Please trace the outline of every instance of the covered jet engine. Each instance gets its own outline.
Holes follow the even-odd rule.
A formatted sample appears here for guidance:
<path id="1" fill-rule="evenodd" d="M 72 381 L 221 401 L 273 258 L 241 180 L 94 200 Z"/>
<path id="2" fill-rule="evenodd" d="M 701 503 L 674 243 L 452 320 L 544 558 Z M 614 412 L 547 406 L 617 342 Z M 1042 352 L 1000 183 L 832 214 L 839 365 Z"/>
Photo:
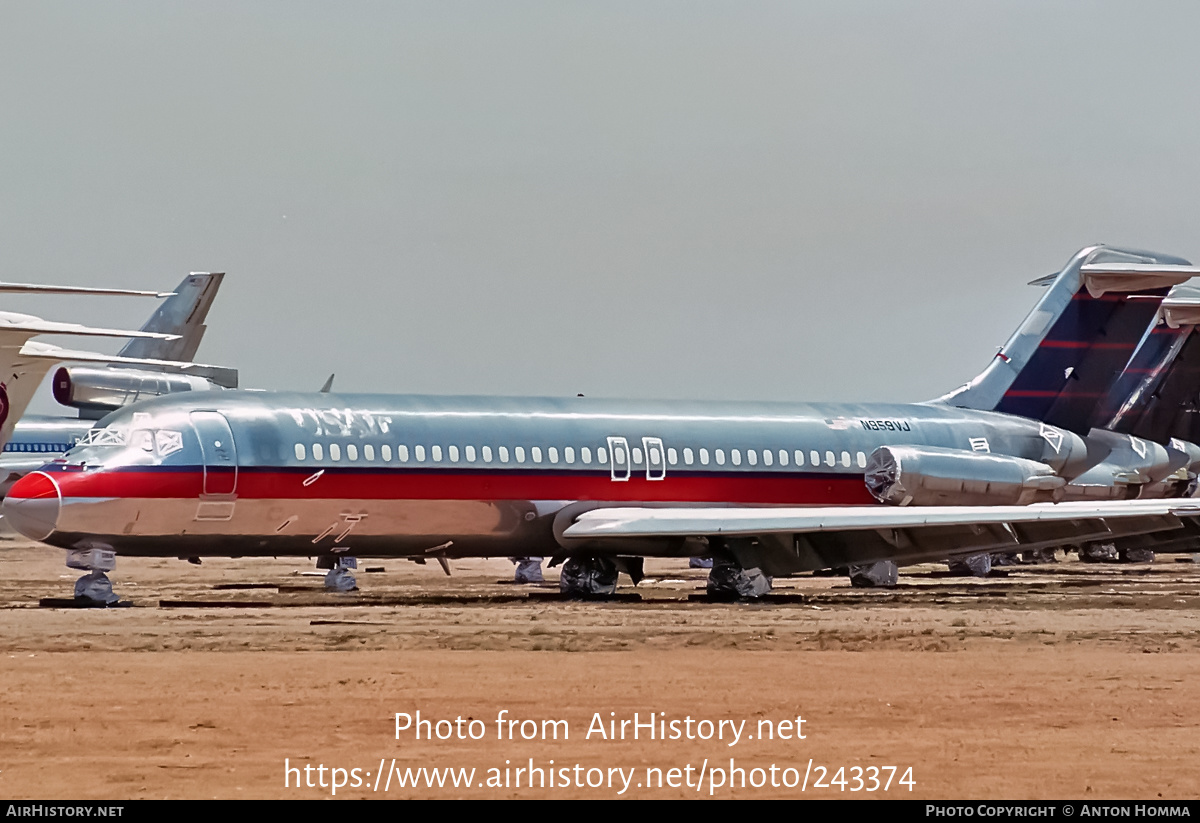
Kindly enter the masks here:
<path id="1" fill-rule="evenodd" d="M 946 448 L 906 446 L 881 446 L 869 456 L 865 472 L 865 482 L 872 495 L 882 502 L 897 505 L 1023 505 L 1036 502 L 1049 502 L 1060 498 L 1067 481 L 1058 476 L 1050 466 L 1040 462 L 1022 458 Z"/>
<path id="2" fill-rule="evenodd" d="M 1197 485 L 1197 473 L 1200 468 L 1200 447 L 1193 443 L 1176 438 L 1172 438 L 1167 445 L 1166 449 L 1170 462 L 1168 468 L 1172 471 L 1164 478 L 1145 483 L 1138 487 L 1140 499 L 1180 497 L 1189 497 L 1194 495 Z M 1073 488 L 1068 486 L 1068 495 L 1072 494 Z M 1093 495 L 1098 496 L 1093 488 Z"/>
<path id="3" fill-rule="evenodd" d="M 1165 446 L 1134 436 L 1092 428 L 1087 437 L 1089 449 L 1097 455 L 1105 455 L 1092 468 L 1072 480 L 1065 492 L 1065 500 L 1129 499 L 1141 496 L 1162 496 L 1160 484 L 1191 463 L 1187 448 L 1172 448 L 1171 452 Z"/>
<path id="4" fill-rule="evenodd" d="M 163 372 L 124 368 L 70 367 L 63 366 L 55 372 L 52 383 L 53 396 L 59 403 L 80 410 L 80 418 L 97 419 L 114 410 L 138 401 L 177 392 L 237 387 L 237 371 L 233 369 L 197 366 L 196 373 Z"/>

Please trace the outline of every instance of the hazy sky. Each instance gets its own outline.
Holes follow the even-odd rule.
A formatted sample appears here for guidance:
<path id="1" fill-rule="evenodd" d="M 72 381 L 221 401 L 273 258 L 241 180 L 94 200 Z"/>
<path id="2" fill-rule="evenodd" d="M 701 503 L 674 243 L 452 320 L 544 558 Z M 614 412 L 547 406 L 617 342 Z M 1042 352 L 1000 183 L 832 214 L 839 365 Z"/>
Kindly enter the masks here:
<path id="1" fill-rule="evenodd" d="M 1027 280 L 1059 269 L 1078 248 L 1098 241 L 1156 249 L 1200 261 L 1200 73 L 1194 55 L 1200 8 L 1196 3 L 1008 2 L 365 2 L 0 2 L 0 279 L 168 289 L 192 269 L 229 272 L 198 359 L 239 367 L 246 387 L 316 390 L 332 371 L 339 390 L 809 400 L 920 400 L 939 395 L 977 374 L 1039 296 Z M 5 307 L 60 319 L 137 327 L 153 308 L 147 300 L 5 297 Z"/>

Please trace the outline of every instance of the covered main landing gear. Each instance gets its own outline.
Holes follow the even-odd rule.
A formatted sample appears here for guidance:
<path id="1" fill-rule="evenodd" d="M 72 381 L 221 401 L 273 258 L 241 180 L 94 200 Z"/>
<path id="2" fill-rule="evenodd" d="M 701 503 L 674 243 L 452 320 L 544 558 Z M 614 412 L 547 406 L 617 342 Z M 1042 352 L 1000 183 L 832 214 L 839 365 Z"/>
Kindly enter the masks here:
<path id="1" fill-rule="evenodd" d="M 344 555 L 319 555 L 316 564 L 318 569 L 329 569 L 323 581 L 326 590 L 340 592 L 348 592 L 357 590 L 356 578 L 349 571 L 357 568 L 357 558 Z"/>
<path id="2" fill-rule="evenodd" d="M 572 557 L 564 560 L 560 574 L 560 592 L 565 595 L 576 597 L 605 597 L 615 595 L 619 572 L 627 573 L 636 585 L 644 578 L 643 562 L 641 557 Z"/>
<path id="3" fill-rule="evenodd" d="M 1090 542 L 1079 546 L 1079 557 L 1081 561 L 1093 563 L 1114 562 L 1119 562 L 1119 552 L 1114 542 Z"/>
<path id="4" fill-rule="evenodd" d="M 532 584 L 544 582 L 541 564 L 543 557 L 509 557 L 510 561 L 516 564 L 514 575 L 514 582 L 518 584 Z"/>
<path id="5" fill-rule="evenodd" d="M 1155 555 L 1153 549 L 1143 546 L 1120 545 L 1114 542 L 1101 543 L 1097 542 L 1085 544 L 1079 547 L 1079 556 L 1081 561 L 1093 563 L 1149 563 L 1154 561 Z"/>
<path id="6" fill-rule="evenodd" d="M 709 597 L 729 599 L 759 598 L 769 593 L 772 587 L 772 578 L 768 576 L 759 568 L 743 568 L 736 560 L 714 557 L 706 587 Z"/>
<path id="7" fill-rule="evenodd" d="M 617 585 L 618 571 L 610 559 L 597 557 L 579 558 L 572 557 L 564 561 L 560 574 L 560 592 L 565 595 L 578 596 L 606 596 L 615 594 Z"/>
<path id="8" fill-rule="evenodd" d="M 956 559 L 950 560 L 947 564 L 951 573 L 961 576 L 987 577 L 991 572 L 993 563 L 991 553 L 979 553 Z"/>
<path id="9" fill-rule="evenodd" d="M 68 568 L 86 571 L 87 573 L 76 581 L 74 592 L 75 600 L 81 605 L 104 606 L 112 606 L 117 604 L 119 600 L 106 573 L 115 569 L 115 552 L 106 549 L 92 548 L 80 550 L 71 550 L 67 551 L 66 564 Z"/>
<path id="10" fill-rule="evenodd" d="M 1150 563 L 1154 561 L 1155 557 L 1154 551 L 1146 548 L 1120 548 L 1118 551 L 1119 562 L 1126 563 Z"/>
<path id="11" fill-rule="evenodd" d="M 755 561 L 760 555 L 752 541 L 743 539 L 730 539 L 719 537 L 709 537 L 709 545 L 712 550 L 712 564 L 706 587 L 709 597 L 724 599 L 736 599 L 759 598 L 770 592 L 773 581 Z"/>
<path id="12" fill-rule="evenodd" d="M 891 588 L 896 586 L 898 581 L 898 567 L 896 563 L 887 560 L 883 560 L 872 563 L 851 565 L 848 570 L 849 579 L 852 587 L 859 588 Z"/>

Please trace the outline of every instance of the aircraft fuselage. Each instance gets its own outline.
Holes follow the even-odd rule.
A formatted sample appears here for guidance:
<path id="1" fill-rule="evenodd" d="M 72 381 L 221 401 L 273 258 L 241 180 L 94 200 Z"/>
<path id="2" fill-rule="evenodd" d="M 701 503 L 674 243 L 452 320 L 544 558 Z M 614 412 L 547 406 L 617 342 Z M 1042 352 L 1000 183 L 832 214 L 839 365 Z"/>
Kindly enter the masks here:
<path id="1" fill-rule="evenodd" d="M 564 555 L 564 513 L 607 505 L 878 505 L 863 483 L 868 456 L 881 445 L 919 445 L 1045 461 L 1066 477 L 1083 470 L 1083 442 L 1073 434 L 1024 418 L 933 404 L 813 404 L 629 401 L 591 399 L 307 394 L 230 391 L 203 398 L 165 397 L 115 411 L 65 456 L 15 484 L 5 504 L 5 515 L 24 534 L 64 548 L 104 547 L 125 555 L 162 556 L 318 555 L 343 552 L 360 556 Z M 680 540 L 636 546 L 626 539 L 611 546 L 589 542 L 589 553 L 687 554 Z"/>

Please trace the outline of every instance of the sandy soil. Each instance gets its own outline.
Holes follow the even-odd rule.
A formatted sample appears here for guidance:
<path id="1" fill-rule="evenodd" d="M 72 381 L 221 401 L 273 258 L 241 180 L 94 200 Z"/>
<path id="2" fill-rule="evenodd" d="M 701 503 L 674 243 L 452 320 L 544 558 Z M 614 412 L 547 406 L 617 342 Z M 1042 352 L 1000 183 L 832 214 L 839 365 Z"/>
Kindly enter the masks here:
<path id="1" fill-rule="evenodd" d="M 0 797 L 25 798 L 330 797 L 338 779 L 337 797 L 617 797 L 1191 798 L 1200 793 L 1196 708 L 1200 703 L 1200 565 L 1167 557 L 1145 566 L 1094 566 L 1073 562 L 1021 568 L 987 580 L 947 578 L 933 565 L 905 571 L 895 591 L 852 590 L 843 579 L 805 577 L 776 581 L 776 599 L 753 605 L 696 602 L 706 574 L 672 562 L 649 562 L 638 602 L 577 603 L 556 601 L 553 569 L 544 588 L 513 586 L 507 560 L 457 561 L 448 579 L 436 565 L 366 561 L 358 593 L 326 594 L 308 564 L 285 559 L 208 561 L 198 568 L 177 560 L 122 560 L 111 577 L 133 607 L 106 611 L 38 608 L 39 597 L 69 597 L 76 573 L 64 567 L 60 552 L 11 539 L 0 542 Z M 596 723 L 635 719 L 678 722 L 679 739 L 653 739 L 627 722 L 624 740 L 598 733 Z M 465 786 L 400 787 L 419 768 L 476 770 Z M 397 712 L 449 724 L 396 731 Z M 206 606 L 161 606 L 181 600 Z M 440 730 L 450 739 L 423 739 Z"/>

